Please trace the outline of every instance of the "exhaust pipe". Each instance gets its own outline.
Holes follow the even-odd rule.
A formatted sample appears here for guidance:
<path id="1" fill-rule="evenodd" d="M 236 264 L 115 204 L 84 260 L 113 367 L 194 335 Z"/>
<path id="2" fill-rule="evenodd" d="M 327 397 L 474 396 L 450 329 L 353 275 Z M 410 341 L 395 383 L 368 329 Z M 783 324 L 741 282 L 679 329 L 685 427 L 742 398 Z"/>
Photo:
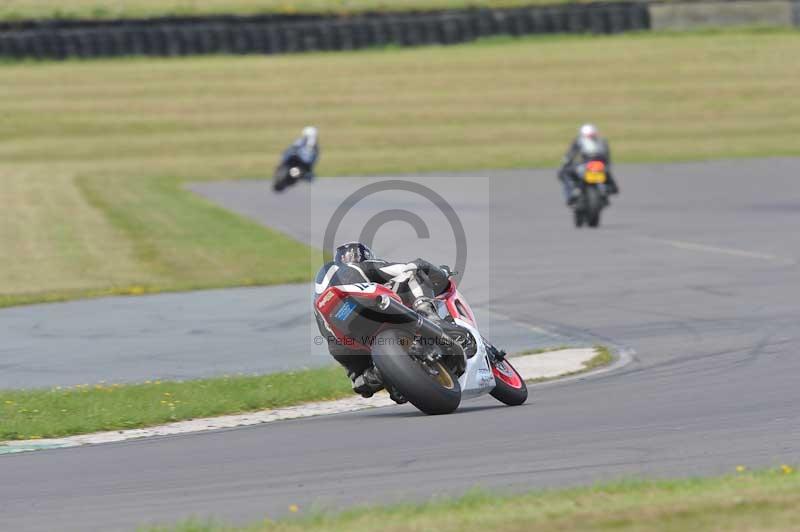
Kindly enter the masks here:
<path id="1" fill-rule="evenodd" d="M 380 312 L 380 321 L 386 322 L 396 326 L 401 329 L 422 337 L 428 339 L 441 342 L 449 348 L 459 347 L 450 337 L 445 334 L 443 330 L 439 325 L 413 310 L 407 307 L 391 297 L 384 295 L 379 295 L 375 301 L 375 310 Z"/>

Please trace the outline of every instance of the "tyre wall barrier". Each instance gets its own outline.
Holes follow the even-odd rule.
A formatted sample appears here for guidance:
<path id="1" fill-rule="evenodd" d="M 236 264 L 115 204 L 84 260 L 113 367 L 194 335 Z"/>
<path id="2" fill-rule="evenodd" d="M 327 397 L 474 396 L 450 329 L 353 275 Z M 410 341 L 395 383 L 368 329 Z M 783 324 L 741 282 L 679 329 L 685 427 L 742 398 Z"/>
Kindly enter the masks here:
<path id="1" fill-rule="evenodd" d="M 652 2 L 640 1 L 542 6 L 500 9 L 476 9 L 407 13 L 377 13 L 345 17 L 314 15 L 262 15 L 246 17 L 226 16 L 181 18 L 127 19 L 107 21 L 28 21 L 0 24 L 0 57 L 48 59 L 111 57 L 135 55 L 168 56 L 211 54 L 273 54 L 312 51 L 347 50 L 386 45 L 410 46 L 455 44 L 493 35 L 515 36 L 552 33 L 617 33 L 639 30 L 683 29 L 745 25 L 756 26 L 800 26 L 800 0 L 701 0 L 686 2 Z"/>
<path id="2" fill-rule="evenodd" d="M 388 45 L 409 46 L 454 44 L 494 35 L 523 35 L 553 33 L 617 33 L 634 30 L 646 30 L 651 26 L 647 4 L 635 2 L 614 3 L 578 4 L 502 9 L 476 9 L 398 14 L 371 14 L 347 17 L 302 16 L 204 17 L 187 19 L 175 18 L 159 18 L 144 20 L 28 22 L 0 24 L 0 57 L 50 59 L 115 57 L 132 55 L 169 56 L 209 54 L 272 54 L 311 51 L 346 50 Z"/>

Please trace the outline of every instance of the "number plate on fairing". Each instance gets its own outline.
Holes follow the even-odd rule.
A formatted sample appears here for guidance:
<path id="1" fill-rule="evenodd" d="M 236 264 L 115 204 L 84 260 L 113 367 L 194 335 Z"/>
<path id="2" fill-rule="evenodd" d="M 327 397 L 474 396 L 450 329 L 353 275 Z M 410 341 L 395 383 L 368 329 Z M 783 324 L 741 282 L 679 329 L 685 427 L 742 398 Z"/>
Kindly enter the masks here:
<path id="1" fill-rule="evenodd" d="M 601 184 L 605 183 L 607 178 L 605 172 L 601 171 L 591 171 L 587 170 L 584 176 L 585 182 L 591 184 Z"/>

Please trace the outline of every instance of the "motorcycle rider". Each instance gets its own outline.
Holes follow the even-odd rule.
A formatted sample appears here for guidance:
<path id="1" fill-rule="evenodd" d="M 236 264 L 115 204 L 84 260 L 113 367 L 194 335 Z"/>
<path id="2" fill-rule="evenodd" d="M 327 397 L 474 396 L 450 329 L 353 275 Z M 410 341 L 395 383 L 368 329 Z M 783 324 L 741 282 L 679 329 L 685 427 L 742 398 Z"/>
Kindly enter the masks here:
<path id="1" fill-rule="evenodd" d="M 610 170 L 611 162 L 610 149 L 607 140 L 599 135 L 599 131 L 595 125 L 587 123 L 581 126 L 578 134 L 571 144 L 562 161 L 562 165 L 558 172 L 558 178 L 562 182 L 567 205 L 573 205 L 580 195 L 580 189 L 578 185 L 580 178 L 577 172 L 577 167 L 591 160 L 600 160 L 606 164 L 606 190 L 609 195 L 618 194 L 619 188 Z"/>
<path id="2" fill-rule="evenodd" d="M 282 156 L 282 164 L 284 164 L 293 156 L 297 156 L 302 163 L 306 166 L 305 179 L 311 181 L 314 177 L 314 167 L 318 161 L 320 152 L 318 129 L 313 126 L 307 126 L 302 129 L 301 136 L 292 143 L 284 152 Z"/>
<path id="3" fill-rule="evenodd" d="M 447 266 L 436 266 L 426 260 L 419 258 L 409 263 L 391 262 L 377 258 L 367 246 L 359 242 L 350 242 L 338 246 L 335 251 L 334 260 L 323 265 L 317 274 L 315 281 L 315 300 L 330 286 L 368 282 L 385 284 L 401 273 L 409 266 L 416 266 L 416 275 L 406 282 L 392 288 L 406 303 L 419 313 L 443 326 L 445 330 L 459 326 L 442 321 L 437 312 L 433 298 L 448 289 L 451 272 Z M 370 397 L 384 386 L 382 378 L 372 363 L 371 357 L 364 351 L 341 345 L 326 327 L 322 319 L 317 313 L 315 308 L 315 315 L 321 335 L 326 338 L 330 354 L 345 368 L 352 383 L 353 391 L 365 397 Z M 485 342 L 488 348 L 496 358 L 503 358 L 506 353 Z M 393 391 L 389 390 L 393 399 L 398 402 L 406 401 L 396 396 Z"/>

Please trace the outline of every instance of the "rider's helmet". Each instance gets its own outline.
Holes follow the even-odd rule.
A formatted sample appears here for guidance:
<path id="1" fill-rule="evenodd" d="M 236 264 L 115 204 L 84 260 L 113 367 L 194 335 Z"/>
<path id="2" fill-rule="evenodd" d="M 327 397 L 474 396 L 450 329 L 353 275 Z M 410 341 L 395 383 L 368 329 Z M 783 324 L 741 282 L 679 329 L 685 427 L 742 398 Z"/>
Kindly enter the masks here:
<path id="1" fill-rule="evenodd" d="M 335 262 L 347 264 L 350 263 L 357 263 L 373 259 L 375 254 L 365 245 L 359 242 L 350 242 L 341 245 L 336 248 L 334 259 Z"/>
<path id="2" fill-rule="evenodd" d="M 581 126 L 579 132 L 580 137 L 587 139 L 591 139 L 593 140 L 597 138 L 599 133 L 597 127 L 592 124 L 588 123 Z"/>
<path id="3" fill-rule="evenodd" d="M 318 129 L 313 126 L 305 126 L 302 131 L 302 137 L 306 146 L 313 146 L 317 143 L 318 135 Z"/>

